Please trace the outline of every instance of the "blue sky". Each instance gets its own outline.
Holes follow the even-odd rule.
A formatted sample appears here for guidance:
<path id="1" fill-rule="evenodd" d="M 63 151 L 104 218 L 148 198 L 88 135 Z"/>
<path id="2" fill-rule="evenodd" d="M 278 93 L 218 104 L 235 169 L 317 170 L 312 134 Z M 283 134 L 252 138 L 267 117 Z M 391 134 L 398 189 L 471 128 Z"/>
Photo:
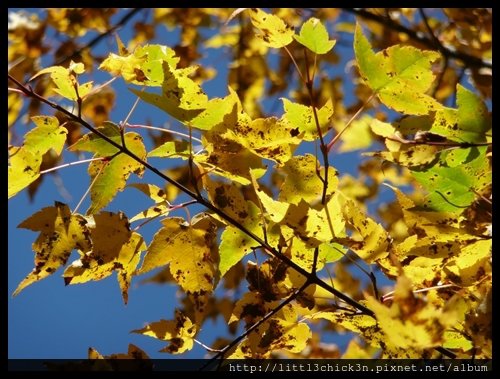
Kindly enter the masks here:
<path id="1" fill-rule="evenodd" d="M 64 286 L 61 269 L 48 278 L 29 286 L 15 298 L 10 297 L 18 284 L 33 269 L 33 253 L 31 247 L 37 236 L 33 231 L 15 228 L 22 221 L 41 208 L 53 205 L 55 200 L 67 203 L 72 210 L 88 187 L 89 182 L 86 164 L 58 170 L 64 186 L 71 196 L 70 200 L 63 198 L 56 184 L 51 176 L 46 177 L 33 202 L 30 203 L 26 190 L 9 200 L 8 211 L 8 358 L 86 358 L 88 347 L 93 347 L 103 354 L 126 352 L 129 343 L 134 343 L 154 358 L 177 358 L 170 355 L 157 352 L 166 344 L 161 341 L 128 332 L 142 327 L 145 323 L 173 317 L 175 305 L 179 295 L 177 286 L 171 285 L 139 284 L 141 280 L 149 276 L 134 278 L 129 293 L 129 304 L 124 306 L 115 275 L 101 281 L 77 285 Z M 231 62 L 222 60 L 219 51 L 207 50 L 201 64 L 212 65 L 216 56 L 218 76 L 203 86 L 209 98 L 225 96 L 227 90 L 226 79 L 227 65 Z M 133 189 L 119 194 L 106 209 L 112 211 L 124 210 L 129 216 L 151 205 L 147 198 Z M 117 94 L 117 103 L 112 114 L 112 120 L 117 123 L 125 118 L 136 97 L 128 91 L 121 78 L 112 84 Z M 162 126 L 170 117 L 150 105 L 141 102 L 129 122 L 134 123 L 145 123 L 146 117 L 156 126 Z M 340 173 L 355 173 L 360 160 L 359 151 L 341 156 L 332 156 L 331 162 Z M 328 68 L 330 76 L 343 75 L 349 88 L 349 75 L 344 72 L 345 64 L 353 58 L 352 47 L 336 45 L 335 49 L 342 58 L 340 64 Z M 209 345 L 223 328 L 223 320 L 220 316 L 215 322 L 207 321 L 197 339 Z M 161 24 L 157 30 L 157 38 L 150 42 L 173 46 L 178 36 L 177 31 L 168 31 Z M 102 53 L 116 50 L 114 39 L 110 37 L 99 44 L 96 49 Z M 130 25 L 143 17 L 137 14 L 125 28 L 118 32 L 125 44 L 131 35 Z M 158 227 L 156 222 L 140 230 L 148 243 Z M 181 358 L 198 358 L 204 356 L 205 350 L 196 344 L 194 349 Z M 109 79 L 109 74 L 94 74 L 91 79 L 101 83 Z M 143 180 L 149 183 L 162 184 L 154 175 L 147 173 Z M 386 202 L 391 196 L 390 191 L 382 187 L 381 198 Z M 350 91 L 346 90 L 345 104 L 355 102 Z M 163 169 L 167 167 L 164 161 L 151 159 L 152 163 Z M 64 162 L 75 161 L 76 155 L 65 153 Z M 301 154 L 312 148 L 310 143 L 299 150 Z M 88 206 L 88 198 L 79 210 L 83 213 Z M 380 203 L 373 203 L 369 207 L 373 211 Z M 78 254 L 74 252 L 68 262 L 75 260 Z M 132 176 L 129 182 L 138 182 L 139 178 Z M 185 213 L 171 214 L 183 217 Z M 206 30 L 207 34 L 219 32 Z M 85 38 L 93 38 L 93 33 Z"/>

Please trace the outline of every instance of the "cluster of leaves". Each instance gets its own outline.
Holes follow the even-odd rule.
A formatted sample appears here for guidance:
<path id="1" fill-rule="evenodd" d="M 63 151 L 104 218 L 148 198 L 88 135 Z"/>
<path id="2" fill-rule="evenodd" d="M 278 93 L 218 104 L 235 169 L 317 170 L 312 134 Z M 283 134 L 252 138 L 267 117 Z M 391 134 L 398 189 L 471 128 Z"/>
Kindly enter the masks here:
<path id="1" fill-rule="evenodd" d="M 371 357 L 414 358 L 439 356 L 491 357 L 491 116 L 483 98 L 460 83 L 446 46 L 474 46 L 475 58 L 487 59 L 491 48 L 491 13 L 466 13 L 479 21 L 477 35 L 458 22 L 449 24 L 467 30 L 459 40 L 440 20 L 422 17 L 416 28 L 432 25 L 442 31 L 438 51 L 413 46 L 374 18 L 365 24 L 374 34 L 372 43 L 365 35 L 361 23 L 337 22 L 337 28 L 353 32 L 358 103 L 349 108 L 344 104 L 340 78 L 329 78 L 327 69 L 338 60 L 328 28 L 339 16 L 339 10 L 323 10 L 311 17 L 286 8 L 269 13 L 260 9 L 217 10 L 197 9 L 155 9 L 154 21 L 181 27 L 181 43 L 173 48 L 147 42 L 155 32 L 145 23 L 136 24 L 137 34 L 127 47 L 117 38 L 118 51 L 100 60 L 99 69 L 124 80 L 139 99 L 165 112 L 167 117 L 176 121 L 182 131 L 167 137 L 152 135 L 153 148 L 146 149 L 145 134 L 126 131 L 131 125 L 106 120 L 116 95 L 105 88 L 79 79 L 93 69 L 94 59 L 87 48 L 80 51 L 79 63 L 58 64 L 39 71 L 35 59 L 44 52 L 42 37 L 48 24 L 71 37 L 107 27 L 112 10 L 100 13 L 78 11 L 78 22 L 65 23 L 75 10 L 50 11 L 46 20 L 20 19 L 10 27 L 9 63 L 28 56 L 11 68 L 10 74 L 20 90 L 9 92 L 9 127 L 26 111 L 35 125 L 20 146 L 9 145 L 9 198 L 36 183 L 45 167 L 55 167 L 66 144 L 70 151 L 94 154 L 88 167 L 91 203 L 85 215 L 60 202 L 39 211 L 18 225 L 40 233 L 33 245 L 36 266 L 19 285 L 14 294 L 66 266 L 63 275 L 66 285 L 100 280 L 116 272 L 124 303 L 132 278 L 160 268 L 151 281 L 177 284 L 185 295 L 176 310 L 174 319 L 155 321 L 134 332 L 168 342 L 163 352 L 180 354 L 190 350 L 206 319 L 222 314 L 232 334 L 242 322 L 246 332 L 232 341 L 220 337 L 211 348 L 224 358 L 315 357 Z M 217 72 L 194 65 L 203 48 L 231 47 L 233 54 L 226 97 L 209 98 L 201 86 Z M 149 197 L 155 204 L 134 216 L 104 210 L 120 192 L 137 190 Z M 384 150 L 367 152 L 356 179 L 330 165 L 329 156 L 376 146 L 379 142 Z M 320 330 L 351 331 L 355 335 L 344 352 L 324 346 L 320 339 Z M 366 202 L 377 197 L 382 183 L 391 189 L 396 200 L 379 208 L 379 215 L 367 215 Z M 258 103 L 266 94 L 270 96 L 285 94 L 278 116 L 266 116 Z M 362 268 L 368 264 L 396 283 L 393 292 L 380 296 L 375 277 Z M 164 186 L 146 182 L 130 183 L 131 174 L 141 177 L 147 168 L 169 182 Z M 190 218 L 169 216 L 170 211 L 200 203 L 206 209 Z M 140 226 L 161 216 L 161 225 L 149 242 L 139 232 Z M 225 32 L 205 40 L 201 28 L 228 20 Z M 476 86 L 487 99 L 489 93 L 482 70 L 473 66 Z M 68 99 L 77 106 L 77 115 L 52 102 L 53 97 Z M 173 162 L 164 174 L 149 163 L 155 159 Z M 280 53 L 277 70 L 271 69 L 266 59 L 277 49 Z M 412 21 L 418 16 L 412 10 L 388 10 Z M 55 115 L 40 115 L 40 101 L 57 109 Z M 316 153 L 297 154 L 299 145 L 316 144 Z M 360 268 L 369 276 L 363 285 L 352 273 Z M 33 91 L 20 83 L 27 76 L 37 80 Z M 460 21 L 465 14 L 446 10 L 447 17 Z M 237 299 L 230 290 L 246 286 L 246 292 Z M 190 195 L 191 201 L 178 203 L 180 193 Z M 67 265 L 73 249 L 80 257 Z M 456 108 L 443 105 L 456 96 Z M 225 295 L 215 296 L 216 288 L 227 288 Z M 374 36 L 378 34 L 391 46 L 383 46 Z M 68 55 L 64 43 L 56 57 Z M 247 259 L 250 254 L 263 257 L 256 262 Z M 290 91 L 289 82 L 298 83 L 296 90 Z M 34 100 L 26 109 L 26 96 Z M 90 357 L 101 355 L 92 349 Z M 147 355 L 131 344 L 131 349 Z"/>

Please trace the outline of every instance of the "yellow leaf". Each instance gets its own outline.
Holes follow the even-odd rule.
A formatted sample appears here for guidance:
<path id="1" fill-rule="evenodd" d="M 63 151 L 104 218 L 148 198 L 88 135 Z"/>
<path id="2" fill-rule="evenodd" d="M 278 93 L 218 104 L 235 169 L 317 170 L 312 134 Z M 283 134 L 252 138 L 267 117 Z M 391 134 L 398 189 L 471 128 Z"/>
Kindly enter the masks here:
<path id="1" fill-rule="evenodd" d="M 222 234 L 219 249 L 220 260 L 219 265 L 220 277 L 224 276 L 228 271 L 246 255 L 252 251 L 252 247 L 257 246 L 253 239 L 236 227 L 229 225 L 224 230 Z M 243 226 L 256 235 L 261 238 L 263 238 L 263 227 L 260 212 L 256 205 L 249 201 L 248 200 L 246 212 L 248 212 L 247 216 L 242 222 Z"/>
<path id="2" fill-rule="evenodd" d="M 282 98 L 285 113 L 283 117 L 288 121 L 292 128 L 297 128 L 290 130 L 298 132 L 297 134 L 303 134 L 302 138 L 306 141 L 313 141 L 319 138 L 318 131 L 313 112 L 312 107 L 292 102 L 285 98 Z M 330 121 L 333 114 L 333 104 L 330 98 L 321 108 L 316 111 L 320 127 L 323 134 L 327 132 L 330 125 Z"/>
<path id="3" fill-rule="evenodd" d="M 134 333 L 145 335 L 161 340 L 170 342 L 171 343 L 159 351 L 174 354 L 180 354 L 192 349 L 194 336 L 196 336 L 197 328 L 188 317 L 184 315 L 177 309 L 175 315 L 175 320 L 170 320 L 168 321 L 163 319 L 159 321 L 150 323 L 143 328 L 131 331 Z"/>
<path id="4" fill-rule="evenodd" d="M 469 351 L 474 347 L 472 341 L 463 334 L 457 331 L 448 330 L 444 332 L 444 338 L 443 347 L 449 349 L 460 349 L 465 352 Z"/>
<path id="5" fill-rule="evenodd" d="M 309 209 L 307 216 L 306 230 L 308 235 L 309 236 L 323 242 L 327 242 L 332 240 L 336 237 L 345 237 L 345 223 L 342 210 L 342 203 L 339 192 L 335 192 L 327 202 L 326 206 L 316 207 L 319 209 L 313 208 Z"/>
<path id="6" fill-rule="evenodd" d="M 13 196 L 33 182 L 40 176 L 39 172 L 43 155 L 53 149 L 59 156 L 65 143 L 67 131 L 64 127 L 59 125 L 57 118 L 50 116 L 34 116 L 32 119 L 36 126 L 26 134 L 23 146 L 19 147 L 11 146 L 9 148 L 8 187 L 8 198 Z"/>
<path id="7" fill-rule="evenodd" d="M 317 174 L 317 161 L 315 157 L 309 153 L 303 156 L 294 156 L 284 165 L 283 170 L 287 175 L 285 181 L 282 186 L 279 197 L 279 201 L 297 204 L 302 200 L 311 203 L 320 199 L 323 192 L 323 183 Z M 338 182 L 337 171 L 331 166 L 328 173 L 329 184 L 327 194 L 331 194 L 336 189 Z M 318 173 L 324 178 L 324 169 L 320 168 Z"/>
<path id="8" fill-rule="evenodd" d="M 239 123 L 233 130 L 235 141 L 240 143 L 258 156 L 274 161 L 280 164 L 287 162 L 292 156 L 296 146 L 302 141 L 296 137 L 298 133 L 297 128 L 292 127 L 287 121 L 272 116 L 267 118 L 260 118 L 253 120 L 248 124 Z M 229 137 L 233 133 L 225 135 Z"/>
<path id="9" fill-rule="evenodd" d="M 179 69 L 173 69 L 167 62 L 163 62 L 163 71 L 162 94 L 149 93 L 134 89 L 129 89 L 135 94 L 143 100 L 156 106 L 181 122 L 188 123 L 202 112 L 207 106 L 209 100 L 199 84 L 187 76 L 193 71 L 193 68 Z"/>
<path id="10" fill-rule="evenodd" d="M 349 199 L 345 199 L 343 208 L 342 208 L 346 222 L 358 232 L 362 240 L 361 246 L 359 246 L 355 243 L 350 248 L 359 256 L 368 263 L 370 263 L 387 255 L 390 239 L 389 235 L 381 225 L 369 217 L 360 212 L 358 207 L 354 201 Z M 355 237 L 352 238 L 356 241 Z"/>
<path id="11" fill-rule="evenodd" d="M 273 199 L 262 190 L 256 190 L 256 193 L 264 208 L 267 212 L 267 217 L 274 222 L 278 223 L 283 220 L 283 219 L 287 213 L 290 204 L 283 202 L 277 201 Z"/>
<path id="12" fill-rule="evenodd" d="M 35 155 L 26 150 L 21 147 L 13 147 L 9 147 L 9 161 L 10 165 L 8 167 L 8 198 L 10 198 L 26 187 L 40 177 L 39 171 L 42 161 L 42 157 L 38 155 Z"/>
<path id="13" fill-rule="evenodd" d="M 73 284 L 84 283 L 93 280 L 95 281 L 103 279 L 111 275 L 115 270 L 117 273 L 117 278 L 125 305 L 128 301 L 128 290 L 131 281 L 131 277 L 137 266 L 140 260 L 141 252 L 145 250 L 146 246 L 142 237 L 138 233 L 130 232 L 127 218 L 121 213 L 102 212 L 93 217 L 94 225 L 89 227 L 92 244 L 92 250 L 71 263 L 66 269 L 63 275 L 65 279 L 65 284 Z"/>
<path id="14" fill-rule="evenodd" d="M 97 212 L 109 204 L 119 191 L 123 191 L 129 176 L 133 173 L 141 177 L 145 169 L 143 165 L 124 153 L 112 157 L 118 150 L 100 137 L 90 133 L 83 137 L 72 146 L 72 150 L 81 150 L 94 152 L 96 157 L 113 158 L 110 160 L 103 160 L 93 161 L 89 164 L 88 171 L 93 184 L 91 188 L 91 204 L 86 214 L 92 214 Z M 139 134 L 133 132 L 129 132 L 124 135 L 125 144 L 127 149 L 143 160 L 146 161 L 146 150 L 142 138 Z M 102 133 L 121 145 L 121 139 L 118 126 L 108 121 L 103 127 L 98 128 Z"/>
<path id="15" fill-rule="evenodd" d="M 259 29 L 260 33 L 256 36 L 263 40 L 266 45 L 275 48 L 280 48 L 289 44 L 293 41 L 294 31 L 293 27 L 288 25 L 279 17 L 271 14 L 267 14 L 258 8 L 250 8 L 251 21 L 254 26 Z"/>
<path id="16" fill-rule="evenodd" d="M 82 63 L 75 64 L 72 60 L 68 69 L 62 66 L 53 66 L 43 69 L 33 76 L 30 80 L 32 80 L 41 75 L 45 74 L 49 74 L 56 87 L 54 91 L 64 97 L 71 100 L 75 101 L 84 97 L 92 90 L 92 81 L 81 85 L 77 82 L 76 75 L 84 72 L 84 68 Z"/>
<path id="17" fill-rule="evenodd" d="M 394 301 L 390 307 L 380 303 L 375 299 L 370 296 L 367 300 L 367 306 L 374 311 L 377 321 L 387 340 L 396 347 L 402 349 L 426 349 L 442 345 L 444 332 L 458 321 L 457 314 L 454 309 L 438 308 L 413 294 L 410 280 L 404 276 L 400 276 L 397 282 L 394 295 Z"/>
<path id="18" fill-rule="evenodd" d="M 215 235 L 215 226 L 209 218 L 205 218 L 192 225 L 187 225 L 182 218 L 167 218 L 162 221 L 163 227 L 155 234 L 146 254 L 142 265 L 137 274 L 143 274 L 155 268 L 169 264 L 171 274 L 184 291 L 193 293 L 202 292 L 212 292 L 214 284 L 215 268 L 211 253 L 210 245 Z"/>
<path id="19" fill-rule="evenodd" d="M 206 189 L 210 200 L 217 208 L 238 221 L 243 222 L 249 216 L 247 203 L 240 190 L 235 184 L 227 184 L 214 181 L 207 176 L 204 176 L 203 180 L 205 189 Z"/>
<path id="20" fill-rule="evenodd" d="M 19 284 L 13 295 L 16 295 L 27 286 L 52 274 L 60 267 L 65 265 L 73 249 L 77 248 L 86 252 L 90 247 L 90 241 L 88 237 L 87 222 L 82 216 L 77 214 L 73 215 L 67 205 L 62 203 L 56 202 L 54 207 L 47 207 L 36 213 L 21 223 L 18 227 L 40 232 L 39 236 L 33 244 L 33 250 L 35 253 L 35 267 L 31 273 Z"/>
<path id="21" fill-rule="evenodd" d="M 270 352 L 281 349 L 297 353 L 302 352 L 306 346 L 308 341 L 311 337 L 311 332 L 307 324 L 301 322 L 297 322 L 297 314 L 294 308 L 290 303 L 271 318 L 254 330 L 248 337 L 248 339 L 228 358 L 252 358 L 269 356 Z M 249 292 L 244 295 L 242 299 L 238 301 L 234 309 L 229 323 L 243 319 L 249 325 L 263 316 L 268 312 L 279 304 L 279 301 L 267 302 L 263 301 L 260 295 Z"/>
<path id="22" fill-rule="evenodd" d="M 181 58 L 175 56 L 175 51 L 167 46 L 152 44 L 153 45 L 138 46 L 132 54 L 127 54 L 120 48 L 120 56 L 112 53 L 100 64 L 99 69 L 107 71 L 113 76 L 117 76 L 121 75 L 125 81 L 135 84 L 150 86 L 161 86 L 164 80 L 162 63 L 166 63 L 174 69 Z"/>
<path id="23" fill-rule="evenodd" d="M 342 143 L 339 149 L 339 152 L 349 152 L 357 150 L 364 149 L 372 145 L 372 136 L 370 132 L 370 125 L 373 120 L 372 116 L 367 115 L 363 115 L 362 117 L 353 121 L 346 132 L 341 137 Z"/>

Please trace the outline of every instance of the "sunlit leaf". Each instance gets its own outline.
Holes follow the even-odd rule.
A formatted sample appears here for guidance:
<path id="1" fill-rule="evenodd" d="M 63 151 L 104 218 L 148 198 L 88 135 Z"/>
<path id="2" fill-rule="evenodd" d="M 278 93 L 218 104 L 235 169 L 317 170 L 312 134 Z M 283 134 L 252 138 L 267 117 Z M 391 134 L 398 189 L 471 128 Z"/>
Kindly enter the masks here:
<path id="1" fill-rule="evenodd" d="M 90 237 L 92 241 L 92 250 L 71 263 L 66 269 L 63 275 L 65 279 L 65 284 L 76 284 L 100 280 L 110 276 L 115 270 L 117 273 L 117 278 L 125 305 L 128 301 L 128 289 L 130 285 L 132 275 L 136 268 L 141 258 L 141 252 L 145 250 L 146 246 L 142 237 L 137 233 L 130 231 L 128 219 L 121 213 L 102 212 L 93 216 L 94 225 L 89 226 L 90 233 Z"/>
<path id="2" fill-rule="evenodd" d="M 141 177 L 145 169 L 142 164 L 124 153 L 113 156 L 119 151 L 116 147 L 112 146 L 99 136 L 89 132 L 72 146 L 72 150 L 81 150 L 94 152 L 96 157 L 103 157 L 108 159 L 93 161 L 90 164 L 88 170 L 92 183 L 91 192 L 91 205 L 86 214 L 91 214 L 96 212 L 108 205 L 118 192 L 123 190 L 130 175 L 133 173 Z M 126 148 L 141 159 L 146 161 L 146 150 L 142 138 L 139 134 L 132 132 L 127 132 L 123 137 L 125 142 Z M 113 123 L 108 122 L 103 126 L 98 128 L 99 131 L 117 143 L 121 145 L 121 138 L 119 128 Z"/>
<path id="3" fill-rule="evenodd" d="M 235 226 L 228 225 L 224 230 L 221 236 L 221 242 L 219 248 L 220 261 L 219 265 L 219 269 L 221 277 L 225 275 L 225 273 L 245 256 L 253 250 L 251 249 L 257 246 L 254 240 Z M 242 224 L 249 230 L 261 238 L 263 238 L 262 223 L 259 216 L 260 212 L 256 205 L 250 202 L 247 202 L 247 215 Z"/>
<path id="4" fill-rule="evenodd" d="M 360 212 L 355 202 L 349 199 L 346 199 L 342 208 L 342 209 L 346 223 L 358 232 L 363 242 L 359 245 L 355 243 L 349 247 L 359 256 L 369 263 L 374 261 L 387 255 L 387 250 L 389 245 L 390 239 L 389 235 L 381 225 L 369 217 Z M 357 241 L 356 236 L 353 241 Z"/>
<path id="5" fill-rule="evenodd" d="M 27 286 L 52 274 L 60 267 L 65 265 L 71 253 L 75 249 L 79 249 L 86 252 L 90 247 L 91 243 L 89 239 L 87 228 L 87 222 L 82 216 L 77 214 L 73 215 L 67 205 L 62 203 L 56 202 L 54 207 L 47 207 L 34 214 L 22 222 L 18 227 L 40 232 L 39 236 L 33 244 L 33 250 L 35 253 L 35 267 L 31 273 L 20 283 L 14 293 L 16 295 Z"/>
<path id="6" fill-rule="evenodd" d="M 304 105 L 292 102 L 285 98 L 282 99 L 285 113 L 284 117 L 290 124 L 292 128 L 291 133 L 298 135 L 303 134 L 302 138 L 306 141 L 312 141 L 319 138 L 318 131 L 312 108 Z M 328 130 L 330 120 L 333 114 L 333 105 L 331 100 L 328 100 L 321 108 L 317 110 L 318 121 L 322 132 L 324 135 Z"/>
<path id="7" fill-rule="evenodd" d="M 180 59 L 175 56 L 174 50 L 166 46 L 153 44 L 151 45 L 139 46 L 130 54 L 124 54 L 124 50 L 120 49 L 120 56 L 112 53 L 100 64 L 99 69 L 104 70 L 115 76 L 122 76 L 125 81 L 135 84 L 150 86 L 161 86 L 164 81 L 164 76 L 163 63 L 166 62 L 170 67 L 175 68 Z"/>
<path id="8" fill-rule="evenodd" d="M 334 46 L 336 42 L 335 40 L 329 40 L 328 32 L 325 27 L 319 19 L 312 17 L 303 24 L 300 31 L 300 35 L 294 35 L 295 40 L 302 44 L 310 50 L 317 54 L 325 54 L 331 50 Z"/>
<path id="9" fill-rule="evenodd" d="M 43 74 L 49 74 L 56 87 L 54 91 L 65 98 L 76 101 L 77 99 L 85 97 L 92 89 L 92 82 L 88 82 L 84 84 L 79 84 L 75 74 L 80 74 L 84 72 L 84 67 L 82 63 L 75 64 L 72 60 L 69 69 L 62 66 L 54 66 L 46 68 L 40 71 L 29 80 L 32 80 Z"/>
<path id="10" fill-rule="evenodd" d="M 147 324 L 144 328 L 133 330 L 132 333 L 142 334 L 143 335 L 170 342 L 171 343 L 159 351 L 175 354 L 179 354 L 191 350 L 194 344 L 193 339 L 197 331 L 196 325 L 192 323 L 192 321 L 178 310 L 176 309 L 175 320 L 170 320 L 168 321 L 163 319 L 159 321 Z"/>
<path id="11" fill-rule="evenodd" d="M 137 274 L 142 274 L 158 267 L 169 265 L 171 273 L 178 284 L 187 292 L 209 292 L 213 290 L 215 270 L 214 264 L 209 243 L 215 236 L 214 227 L 210 219 L 204 219 L 193 225 L 187 225 L 182 218 L 168 218 L 162 221 L 163 227 L 155 234 L 140 268 Z"/>
<path id="12" fill-rule="evenodd" d="M 471 204 L 475 199 L 477 195 L 491 183 L 491 171 L 487 160 L 483 154 L 469 162 L 456 167 L 446 167 L 443 163 L 439 162 L 431 167 L 424 170 L 412 170 L 413 175 L 430 193 L 422 206 L 425 209 L 436 211 L 455 212 L 461 212 Z"/>
<path id="13" fill-rule="evenodd" d="M 37 126 L 26 133 L 24 143 L 21 147 L 9 147 L 8 187 L 8 196 L 9 198 L 15 195 L 20 191 L 38 178 L 43 155 L 52 149 L 60 156 L 66 139 L 67 129 L 59 125 L 57 118 L 50 116 L 35 116 L 31 118 Z"/>
<path id="14" fill-rule="evenodd" d="M 257 8 L 249 9 L 252 24 L 261 32 L 256 36 L 263 40 L 265 44 L 271 47 L 280 48 L 289 44 L 293 41 L 294 31 L 293 27 L 288 24 L 276 15 L 268 14 Z"/>
<path id="15" fill-rule="evenodd" d="M 431 63 L 437 60 L 439 56 L 438 52 L 420 50 L 410 46 L 395 45 L 377 53 L 373 52 L 370 42 L 362 33 L 361 26 L 357 23 L 354 42 L 354 49 L 361 76 L 365 82 L 377 95 L 384 104 L 397 111 L 407 114 L 425 114 L 440 108 L 440 104 L 434 99 L 425 93 L 430 87 L 434 79 L 434 75 L 431 69 Z"/>
<path id="16" fill-rule="evenodd" d="M 436 114 L 434 122 L 430 130 L 432 132 L 445 137 L 452 141 L 477 143 L 486 142 L 486 138 L 485 133 L 491 129 L 491 119 L 486 106 L 478 96 L 459 84 L 457 86 L 457 101 L 458 109 L 446 108 L 439 110 Z"/>
<path id="17" fill-rule="evenodd" d="M 307 154 L 303 156 L 294 156 L 284 165 L 283 170 L 287 175 L 285 181 L 282 186 L 279 197 L 279 201 L 297 204 L 302 200 L 309 202 L 313 202 L 315 200 L 319 200 L 323 192 L 323 183 L 318 176 L 318 172 L 324 178 L 324 168 L 318 169 L 318 164 L 316 159 L 313 155 Z M 335 190 L 338 183 L 337 173 L 335 169 L 330 167 L 328 174 L 329 187 L 327 193 L 331 193 Z"/>

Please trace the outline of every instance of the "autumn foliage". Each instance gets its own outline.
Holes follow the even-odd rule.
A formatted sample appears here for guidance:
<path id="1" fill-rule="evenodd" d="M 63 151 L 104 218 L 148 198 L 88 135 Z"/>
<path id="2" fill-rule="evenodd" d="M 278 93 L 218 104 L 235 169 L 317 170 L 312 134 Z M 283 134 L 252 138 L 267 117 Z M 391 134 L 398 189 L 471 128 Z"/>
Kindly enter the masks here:
<path id="1" fill-rule="evenodd" d="M 52 274 L 62 275 L 67 286 L 94 281 L 116 274 L 123 301 L 128 303 L 131 282 L 155 269 L 154 282 L 176 284 L 185 296 L 177 301 L 174 318 L 154 321 L 132 332 L 166 341 L 162 352 L 181 355 L 192 348 L 205 322 L 214 315 L 223 315 L 228 329 L 207 350 L 207 358 L 420 358 L 457 357 L 491 358 L 491 239 L 491 10 L 485 9 L 242 9 L 48 9 L 37 16 L 18 13 L 9 26 L 9 139 L 8 198 L 26 190 L 33 196 L 50 168 L 84 159 L 88 174 L 81 196 L 90 198 L 88 209 L 54 200 L 18 225 L 34 232 L 34 267 L 19 284 L 14 295 Z M 96 83 L 90 79 L 96 70 L 108 73 L 108 79 L 124 81 L 137 99 L 163 111 L 170 128 L 108 119 L 112 106 L 121 99 L 111 82 Z M 126 209 L 110 211 L 114 198 L 131 191 L 151 204 L 137 215 Z M 78 38 L 94 32 L 112 41 L 116 49 L 102 57 L 92 51 L 99 41 L 79 45 Z M 179 42 L 175 47 L 152 43 L 157 25 L 180 29 Z M 356 177 L 335 167 L 345 153 L 359 152 Z M 353 332 L 346 350 L 321 340 L 323 332 L 336 333 Z M 227 78 L 218 76 L 217 67 L 204 67 L 200 57 L 216 50 L 220 65 L 228 65 Z M 136 21 L 132 39 L 122 41 L 120 28 L 143 11 L 150 21 Z M 203 85 L 216 77 L 226 85 L 225 97 L 211 97 Z M 340 64 L 340 47 L 352 57 L 343 76 L 332 75 L 331 67 Z M 69 38 L 57 46 L 47 46 L 43 35 L 52 28 Z M 128 353 L 109 357 L 148 357 L 141 349 L 131 344 Z M 155 235 L 141 235 L 142 226 L 155 225 Z M 381 200 L 381 187 L 391 192 L 391 200 Z M 51 51 L 53 64 L 39 65 Z M 155 182 L 143 179 L 146 170 L 154 174 Z M 97 350 L 90 349 L 89 358 L 103 358 Z M 115 16 L 122 17 L 114 28 Z"/>

